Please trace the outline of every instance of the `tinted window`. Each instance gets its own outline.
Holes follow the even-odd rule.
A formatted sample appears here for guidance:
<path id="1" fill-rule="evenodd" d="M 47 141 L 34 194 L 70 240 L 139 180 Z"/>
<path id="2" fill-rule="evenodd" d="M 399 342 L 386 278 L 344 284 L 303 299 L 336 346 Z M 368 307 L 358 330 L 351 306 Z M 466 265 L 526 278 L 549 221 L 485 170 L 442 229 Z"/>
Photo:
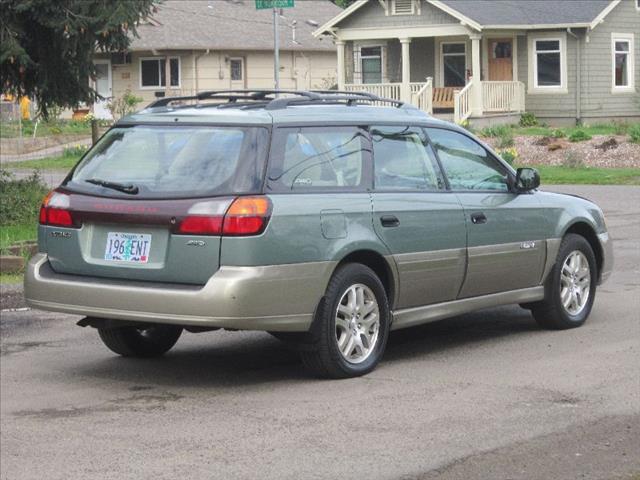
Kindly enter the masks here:
<path id="1" fill-rule="evenodd" d="M 463 134 L 443 129 L 426 129 L 431 141 L 438 154 L 445 173 L 453 190 L 487 190 L 508 191 L 507 176 L 507 171 L 486 149 L 476 142 Z"/>
<path id="2" fill-rule="evenodd" d="M 85 157 L 75 170 L 68 187 L 111 195 L 124 195 L 116 191 L 93 185 L 85 180 L 95 179 L 136 185 L 140 191 L 137 197 L 147 198 L 160 197 L 164 198 L 239 193 L 252 193 L 260 190 L 268 133 L 265 128 L 181 127 L 136 126 L 129 128 L 115 128 L 109 131 Z"/>
<path id="3" fill-rule="evenodd" d="M 371 135 L 373 144 L 375 187 L 381 190 L 389 189 L 404 190 L 436 190 L 444 187 L 432 149 L 428 144 L 426 137 L 421 129 L 408 127 L 382 126 L 372 128 Z"/>
<path id="4" fill-rule="evenodd" d="M 318 189 L 332 189 L 345 190 L 364 189 L 369 185 L 365 177 L 365 161 L 368 157 L 366 135 L 357 127 L 304 127 L 302 128 L 280 128 L 274 133 L 273 146 L 268 177 L 268 187 L 272 190 L 284 191 Z"/>

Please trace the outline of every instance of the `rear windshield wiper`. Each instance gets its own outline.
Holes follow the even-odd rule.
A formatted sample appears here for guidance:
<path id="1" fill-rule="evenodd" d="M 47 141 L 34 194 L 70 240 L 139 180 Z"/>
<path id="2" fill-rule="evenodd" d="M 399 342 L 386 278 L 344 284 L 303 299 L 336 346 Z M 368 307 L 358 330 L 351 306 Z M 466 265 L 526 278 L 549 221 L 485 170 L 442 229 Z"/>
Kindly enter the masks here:
<path id="1" fill-rule="evenodd" d="M 90 183 L 114 190 L 120 191 L 124 193 L 135 195 L 139 192 L 139 188 L 135 185 L 131 184 L 123 184 L 94 178 L 85 180 L 85 182 Z"/>

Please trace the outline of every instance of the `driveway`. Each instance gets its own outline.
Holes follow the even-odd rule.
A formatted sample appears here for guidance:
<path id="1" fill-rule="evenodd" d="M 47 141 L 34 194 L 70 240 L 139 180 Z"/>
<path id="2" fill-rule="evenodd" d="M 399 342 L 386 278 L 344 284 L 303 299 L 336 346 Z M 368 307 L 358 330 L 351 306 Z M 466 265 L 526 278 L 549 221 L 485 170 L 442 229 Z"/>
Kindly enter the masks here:
<path id="1" fill-rule="evenodd" d="M 540 331 L 528 312 L 516 306 L 491 309 L 392 334 L 383 364 L 367 377 L 340 381 L 319 381 L 308 377 L 294 354 L 265 333 L 220 332 L 184 335 L 174 350 L 161 360 L 132 360 L 115 357 L 102 346 L 95 331 L 74 326 L 77 317 L 33 311 L 2 313 L 0 378 L 1 388 L 0 478 L 10 479 L 73 479 L 77 478 L 150 479 L 356 479 L 626 479 L 640 471 L 640 187 L 556 187 L 597 200 L 604 209 L 616 249 L 616 269 L 611 279 L 599 289 L 594 312 L 583 328 L 559 332 Z"/>

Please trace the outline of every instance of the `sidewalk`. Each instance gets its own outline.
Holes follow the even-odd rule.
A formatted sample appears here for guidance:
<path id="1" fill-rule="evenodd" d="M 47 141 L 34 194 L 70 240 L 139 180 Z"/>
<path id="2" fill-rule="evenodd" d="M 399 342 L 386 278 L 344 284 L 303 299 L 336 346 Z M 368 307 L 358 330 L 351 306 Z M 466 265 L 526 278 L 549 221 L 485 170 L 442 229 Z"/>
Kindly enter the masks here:
<path id="1" fill-rule="evenodd" d="M 70 148 L 79 145 L 84 145 L 91 146 L 91 137 L 64 144 L 57 145 L 32 152 L 21 154 L 4 155 L 0 153 L 0 164 L 13 163 L 24 161 L 37 159 L 54 156 L 58 156 L 62 154 L 66 148 Z"/>

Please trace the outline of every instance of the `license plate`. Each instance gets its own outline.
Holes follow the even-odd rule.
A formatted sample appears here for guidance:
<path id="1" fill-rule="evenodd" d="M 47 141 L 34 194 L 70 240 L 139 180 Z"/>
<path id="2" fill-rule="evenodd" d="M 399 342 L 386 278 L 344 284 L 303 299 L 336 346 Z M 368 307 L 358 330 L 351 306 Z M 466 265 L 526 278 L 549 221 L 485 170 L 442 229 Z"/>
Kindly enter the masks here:
<path id="1" fill-rule="evenodd" d="M 116 232 L 108 232 L 104 259 L 110 261 L 121 262 L 144 263 L 148 262 L 151 240 L 151 235 L 147 234 Z"/>

